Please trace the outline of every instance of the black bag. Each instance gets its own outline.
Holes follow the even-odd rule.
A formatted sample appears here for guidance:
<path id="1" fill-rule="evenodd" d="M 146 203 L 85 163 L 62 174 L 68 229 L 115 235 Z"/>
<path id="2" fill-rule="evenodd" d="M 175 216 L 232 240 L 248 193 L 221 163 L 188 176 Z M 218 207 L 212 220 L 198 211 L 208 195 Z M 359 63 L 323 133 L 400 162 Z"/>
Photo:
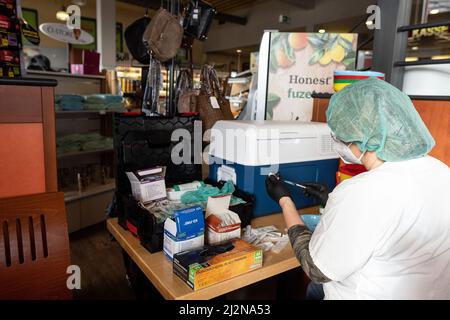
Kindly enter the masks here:
<path id="1" fill-rule="evenodd" d="M 199 40 L 203 41 L 207 39 L 207 36 L 212 23 L 213 19 L 217 12 L 212 5 L 204 1 L 197 0 L 193 0 L 187 8 L 183 22 L 183 27 L 186 33 L 194 37 Z"/>
<path id="2" fill-rule="evenodd" d="M 148 64 L 149 62 L 150 56 L 148 52 L 148 48 L 146 46 L 143 41 L 143 35 L 145 31 L 151 20 L 148 16 L 143 17 L 134 22 L 126 29 L 124 34 L 127 46 L 130 52 L 134 59 L 135 59 L 142 64 Z"/>

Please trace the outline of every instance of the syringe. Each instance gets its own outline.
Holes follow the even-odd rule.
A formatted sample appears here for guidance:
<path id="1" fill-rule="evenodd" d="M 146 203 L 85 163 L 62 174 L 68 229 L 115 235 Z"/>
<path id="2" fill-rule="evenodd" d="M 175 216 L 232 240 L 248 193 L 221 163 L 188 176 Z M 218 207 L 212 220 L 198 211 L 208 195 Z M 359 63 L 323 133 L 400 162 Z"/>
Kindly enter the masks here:
<path id="1" fill-rule="evenodd" d="M 279 180 L 284 182 L 290 185 L 298 187 L 303 189 L 307 189 L 307 187 L 303 185 L 293 182 L 288 180 L 280 179 L 278 175 L 273 173 L 270 173 L 269 176 L 274 176 Z"/>
<path id="2" fill-rule="evenodd" d="M 281 181 L 283 181 L 288 184 L 294 186 L 296 186 L 303 189 L 307 189 L 307 187 L 303 185 L 290 181 L 281 179 Z"/>

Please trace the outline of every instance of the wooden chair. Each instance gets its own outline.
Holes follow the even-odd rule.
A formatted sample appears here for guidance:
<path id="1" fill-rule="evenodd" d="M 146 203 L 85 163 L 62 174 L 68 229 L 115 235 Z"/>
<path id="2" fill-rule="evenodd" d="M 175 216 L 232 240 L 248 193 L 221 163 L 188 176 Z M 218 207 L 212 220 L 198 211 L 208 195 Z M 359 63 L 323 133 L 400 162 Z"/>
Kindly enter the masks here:
<path id="1" fill-rule="evenodd" d="M 12 300 L 71 299 L 73 294 L 68 289 L 66 283 L 69 276 L 66 272 L 67 268 L 70 264 L 69 245 L 64 200 L 64 195 L 60 193 L 47 193 L 35 195 L 0 199 L 0 299 Z"/>

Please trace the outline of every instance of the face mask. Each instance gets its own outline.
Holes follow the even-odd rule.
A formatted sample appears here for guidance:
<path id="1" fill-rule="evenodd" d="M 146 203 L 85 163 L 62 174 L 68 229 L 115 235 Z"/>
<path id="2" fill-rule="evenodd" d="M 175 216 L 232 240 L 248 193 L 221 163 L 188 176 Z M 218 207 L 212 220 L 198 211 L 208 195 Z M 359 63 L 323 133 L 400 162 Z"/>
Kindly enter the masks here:
<path id="1" fill-rule="evenodd" d="M 334 149 L 336 152 L 340 157 L 345 164 L 360 164 L 362 165 L 361 159 L 362 159 L 365 153 L 365 152 L 361 154 L 361 155 L 358 159 L 351 150 L 350 147 L 351 143 L 347 145 L 344 143 L 335 139 L 334 142 Z"/>

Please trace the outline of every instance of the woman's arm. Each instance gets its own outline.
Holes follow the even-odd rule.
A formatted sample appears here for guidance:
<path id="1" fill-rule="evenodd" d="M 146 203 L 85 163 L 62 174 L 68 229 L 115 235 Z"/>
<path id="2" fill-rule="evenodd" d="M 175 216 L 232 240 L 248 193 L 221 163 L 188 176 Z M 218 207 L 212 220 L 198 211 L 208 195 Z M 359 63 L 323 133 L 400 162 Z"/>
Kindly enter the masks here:
<path id="1" fill-rule="evenodd" d="M 283 211 L 284 218 L 288 229 L 288 233 L 295 255 L 300 262 L 304 271 L 311 280 L 318 283 L 324 283 L 332 281 L 323 274 L 314 263 L 309 252 L 309 244 L 312 234 L 306 227 L 300 217 L 294 203 L 290 197 L 284 197 L 280 199 L 279 203 Z"/>

